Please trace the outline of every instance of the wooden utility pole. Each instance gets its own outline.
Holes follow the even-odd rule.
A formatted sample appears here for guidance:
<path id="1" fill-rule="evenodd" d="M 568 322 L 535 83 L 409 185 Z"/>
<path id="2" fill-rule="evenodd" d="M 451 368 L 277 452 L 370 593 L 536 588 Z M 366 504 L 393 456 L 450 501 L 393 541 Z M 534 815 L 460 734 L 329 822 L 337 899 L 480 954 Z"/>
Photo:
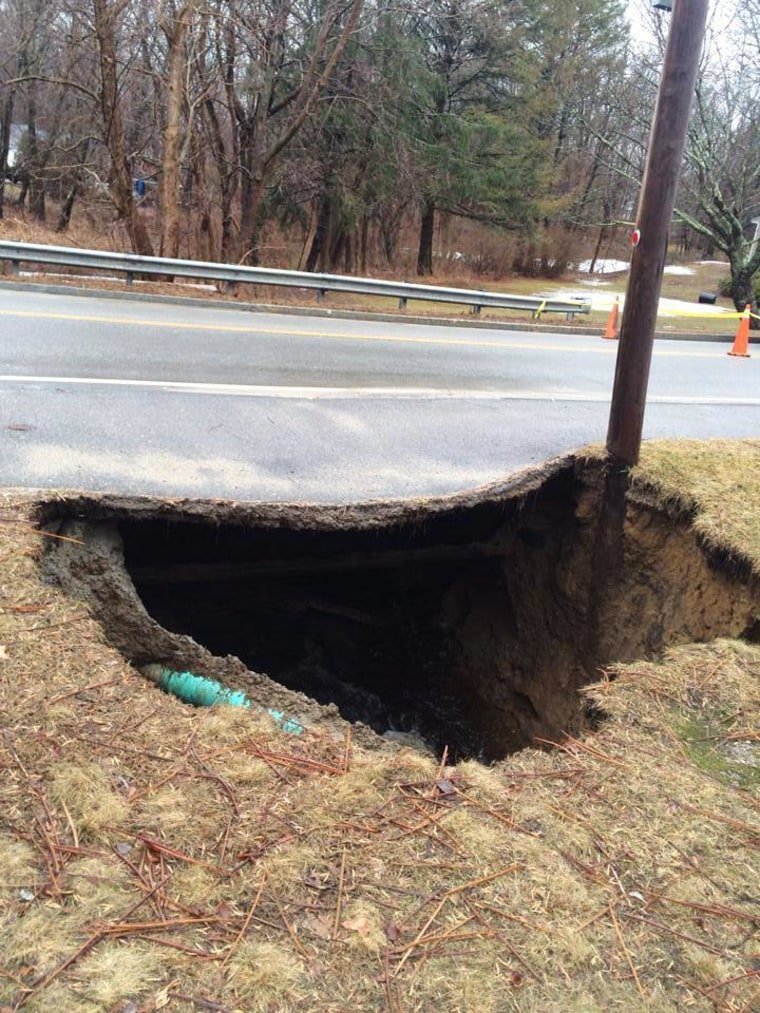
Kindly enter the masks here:
<path id="1" fill-rule="evenodd" d="M 633 239 L 634 247 L 620 335 L 607 438 L 607 457 L 592 562 L 584 663 L 590 672 L 615 658 L 614 634 L 607 620 L 625 576 L 625 527 L 627 494 L 631 469 L 639 459 L 648 381 L 657 313 L 671 221 L 706 24 L 708 0 L 673 0 L 672 19 L 652 126 Z"/>
<path id="2" fill-rule="evenodd" d="M 648 381 L 658 306 L 667 251 L 668 233 L 673 212 L 706 24 L 708 0 L 673 0 L 672 18 L 650 138 L 645 173 L 638 206 L 633 253 L 622 320 L 607 439 L 607 449 L 612 464 L 630 468 L 639 458 Z"/>

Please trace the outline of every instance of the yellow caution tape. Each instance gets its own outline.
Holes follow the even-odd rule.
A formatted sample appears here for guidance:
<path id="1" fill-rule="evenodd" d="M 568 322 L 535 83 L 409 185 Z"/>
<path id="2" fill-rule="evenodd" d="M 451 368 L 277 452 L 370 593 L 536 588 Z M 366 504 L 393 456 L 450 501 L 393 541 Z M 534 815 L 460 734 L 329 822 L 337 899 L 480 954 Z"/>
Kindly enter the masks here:
<path id="1" fill-rule="evenodd" d="M 717 320 L 741 319 L 744 315 L 744 311 L 740 312 L 728 311 L 718 313 L 706 311 L 684 311 L 679 309 L 669 308 L 663 308 L 658 311 L 658 315 L 663 316 L 693 317 L 698 318 L 711 318 Z"/>
<path id="2" fill-rule="evenodd" d="M 695 311 L 685 311 L 673 308 L 664 308 L 657 311 L 659 316 L 669 316 L 705 318 L 709 317 L 717 321 L 721 320 L 740 319 L 744 318 L 746 311 L 726 311 L 718 313 L 714 312 L 694 310 Z M 750 312 L 749 316 L 755 319 L 760 319 L 760 315 Z"/>

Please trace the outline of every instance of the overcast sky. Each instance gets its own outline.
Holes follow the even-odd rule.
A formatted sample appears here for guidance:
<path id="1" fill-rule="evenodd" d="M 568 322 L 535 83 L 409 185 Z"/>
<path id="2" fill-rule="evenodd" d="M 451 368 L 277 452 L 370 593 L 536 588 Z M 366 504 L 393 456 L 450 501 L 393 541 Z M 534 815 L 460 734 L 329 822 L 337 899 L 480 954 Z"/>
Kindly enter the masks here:
<path id="1" fill-rule="evenodd" d="M 640 41 L 652 40 L 654 26 L 659 24 L 666 38 L 669 25 L 668 22 L 671 15 L 667 11 L 653 10 L 651 0 L 627 0 L 627 14 L 634 39 Z M 736 28 L 736 19 L 742 17 L 742 7 L 741 0 L 710 0 L 708 15 L 707 37 L 711 47 L 719 47 L 721 42 L 727 43 L 726 35 L 732 28 Z"/>

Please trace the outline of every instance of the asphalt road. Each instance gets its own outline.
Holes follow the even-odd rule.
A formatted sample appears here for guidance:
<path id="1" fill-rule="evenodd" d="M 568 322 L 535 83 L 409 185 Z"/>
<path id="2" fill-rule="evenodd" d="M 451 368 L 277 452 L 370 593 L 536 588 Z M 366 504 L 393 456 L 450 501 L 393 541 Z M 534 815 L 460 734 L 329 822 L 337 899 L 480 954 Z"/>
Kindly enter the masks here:
<path id="1" fill-rule="evenodd" d="M 0 288 L 0 485 L 272 501 L 354 502 L 371 499 L 442 494 L 472 488 L 585 444 L 604 441 L 617 345 L 599 338 L 570 335 L 297 316 L 11 290 Z M 657 340 L 652 367 L 644 437 L 760 436 L 760 355 L 741 360 L 726 355 L 730 344 Z"/>

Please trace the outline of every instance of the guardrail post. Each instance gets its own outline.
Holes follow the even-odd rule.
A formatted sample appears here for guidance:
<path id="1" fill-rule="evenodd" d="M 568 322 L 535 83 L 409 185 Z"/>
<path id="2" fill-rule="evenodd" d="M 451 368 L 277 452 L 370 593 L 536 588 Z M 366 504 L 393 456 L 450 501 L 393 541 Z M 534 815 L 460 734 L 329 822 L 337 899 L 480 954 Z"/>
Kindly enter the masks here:
<path id="1" fill-rule="evenodd" d="M 12 270 L 12 274 L 16 276 L 20 276 L 20 261 L 16 259 L 11 260 Z"/>
<path id="2" fill-rule="evenodd" d="M 133 271 L 126 271 L 126 285 L 130 287 L 133 283 L 134 277 Z"/>
<path id="3" fill-rule="evenodd" d="M 480 315 L 482 307 L 478 304 L 473 304 L 471 308 L 471 314 L 476 316 Z"/>
<path id="4" fill-rule="evenodd" d="M 321 304 L 324 300 L 328 290 L 322 289 L 316 289 L 316 301 Z"/>
<path id="5" fill-rule="evenodd" d="M 401 310 L 406 310 L 408 301 L 406 297 L 399 298 L 398 308 Z"/>

